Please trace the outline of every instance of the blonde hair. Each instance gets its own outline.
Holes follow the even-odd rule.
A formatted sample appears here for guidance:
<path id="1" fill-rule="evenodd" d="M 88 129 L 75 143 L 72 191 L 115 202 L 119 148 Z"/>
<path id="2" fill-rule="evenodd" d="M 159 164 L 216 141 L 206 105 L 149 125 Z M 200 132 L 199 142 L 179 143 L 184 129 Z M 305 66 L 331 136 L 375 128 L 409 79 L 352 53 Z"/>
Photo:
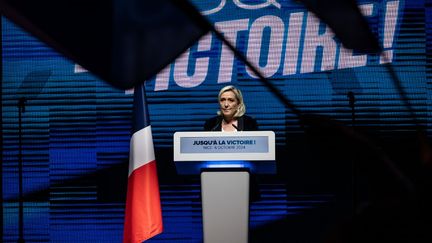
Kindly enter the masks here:
<path id="1" fill-rule="evenodd" d="M 234 94 L 239 103 L 237 110 L 234 115 L 234 117 L 238 118 L 244 115 L 246 111 L 246 108 L 244 103 L 243 98 L 241 91 L 234 86 L 233 85 L 229 85 L 224 87 L 219 91 L 218 98 L 218 102 L 220 99 L 222 94 L 229 91 L 232 91 Z M 220 115 L 222 114 L 220 110 L 216 112 L 218 113 L 216 114 Z"/>

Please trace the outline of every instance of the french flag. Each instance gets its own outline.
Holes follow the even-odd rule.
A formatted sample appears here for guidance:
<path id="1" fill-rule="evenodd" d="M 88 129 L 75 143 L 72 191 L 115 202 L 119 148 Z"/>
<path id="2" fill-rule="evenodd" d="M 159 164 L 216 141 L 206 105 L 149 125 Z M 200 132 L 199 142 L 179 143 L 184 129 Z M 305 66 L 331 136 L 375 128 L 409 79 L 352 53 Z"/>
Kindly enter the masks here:
<path id="1" fill-rule="evenodd" d="M 130 143 L 129 169 L 127 195 L 124 228 L 123 243 L 140 243 L 162 232 L 163 228 L 161 208 L 159 187 L 155 157 L 150 123 L 144 88 L 144 84 L 134 90 L 134 132 L 131 138 Z"/>

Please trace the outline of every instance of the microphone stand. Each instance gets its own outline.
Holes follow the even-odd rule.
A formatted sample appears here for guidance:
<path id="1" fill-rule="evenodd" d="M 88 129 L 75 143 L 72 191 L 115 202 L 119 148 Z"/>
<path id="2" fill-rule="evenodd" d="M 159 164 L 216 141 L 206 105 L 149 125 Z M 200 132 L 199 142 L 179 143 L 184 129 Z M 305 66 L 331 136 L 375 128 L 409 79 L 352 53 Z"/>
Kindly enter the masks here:
<path id="1" fill-rule="evenodd" d="M 356 211 L 357 205 L 357 182 L 356 178 L 357 174 L 357 169 L 356 162 L 352 157 L 351 161 L 352 169 L 352 189 L 353 187 L 352 197 L 353 203 L 352 203 L 354 216 Z M 347 95 L 348 100 L 349 102 L 349 106 L 351 109 L 351 126 L 354 127 L 355 125 L 355 97 L 353 92 L 349 91 Z"/>
<path id="2" fill-rule="evenodd" d="M 19 180 L 19 217 L 18 221 L 19 227 L 19 234 L 18 243 L 24 243 L 24 215 L 23 211 L 24 207 L 23 202 L 24 201 L 23 196 L 23 164 L 22 143 L 22 115 L 25 111 L 25 105 L 26 101 L 27 101 L 25 97 L 21 97 L 18 102 L 19 116 L 19 149 L 18 158 Z"/>

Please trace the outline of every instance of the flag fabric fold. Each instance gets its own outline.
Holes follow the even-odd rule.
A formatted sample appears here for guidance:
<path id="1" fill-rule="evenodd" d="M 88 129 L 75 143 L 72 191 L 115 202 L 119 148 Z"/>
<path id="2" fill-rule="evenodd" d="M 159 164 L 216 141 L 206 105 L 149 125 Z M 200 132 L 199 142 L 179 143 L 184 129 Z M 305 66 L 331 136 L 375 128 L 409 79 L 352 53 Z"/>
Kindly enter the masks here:
<path id="1" fill-rule="evenodd" d="M 134 112 L 133 133 L 130 142 L 129 171 L 124 228 L 123 243 L 139 243 L 160 234 L 163 230 L 160 196 L 157 169 L 154 151 L 151 128 L 145 95 L 144 84 L 135 89 L 134 96 Z"/>

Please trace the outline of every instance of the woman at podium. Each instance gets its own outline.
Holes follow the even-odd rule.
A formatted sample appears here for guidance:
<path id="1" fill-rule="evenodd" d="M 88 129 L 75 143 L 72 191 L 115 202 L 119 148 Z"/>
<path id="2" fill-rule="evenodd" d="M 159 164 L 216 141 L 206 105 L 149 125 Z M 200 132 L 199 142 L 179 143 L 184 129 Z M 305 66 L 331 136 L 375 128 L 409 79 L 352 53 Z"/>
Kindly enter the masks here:
<path id="1" fill-rule="evenodd" d="M 218 95 L 219 109 L 217 112 L 217 116 L 215 116 L 207 120 L 204 125 L 204 131 L 221 131 L 225 132 L 246 131 L 254 131 L 258 130 L 258 126 L 255 119 L 247 115 L 245 115 L 246 109 L 241 91 L 234 86 L 230 85 L 224 87 L 220 90 Z"/>
<path id="2" fill-rule="evenodd" d="M 218 95 L 219 109 L 217 112 L 217 116 L 215 116 L 207 120 L 204 125 L 204 131 L 220 131 L 225 132 L 248 131 L 257 131 L 258 127 L 257 123 L 255 119 L 247 115 L 245 115 L 246 109 L 241 91 L 234 86 L 230 85 L 224 87 L 220 90 Z M 257 180 L 252 173 L 250 184 L 250 201 L 256 201 L 260 199 L 260 193 L 258 188 L 258 184 Z"/>

